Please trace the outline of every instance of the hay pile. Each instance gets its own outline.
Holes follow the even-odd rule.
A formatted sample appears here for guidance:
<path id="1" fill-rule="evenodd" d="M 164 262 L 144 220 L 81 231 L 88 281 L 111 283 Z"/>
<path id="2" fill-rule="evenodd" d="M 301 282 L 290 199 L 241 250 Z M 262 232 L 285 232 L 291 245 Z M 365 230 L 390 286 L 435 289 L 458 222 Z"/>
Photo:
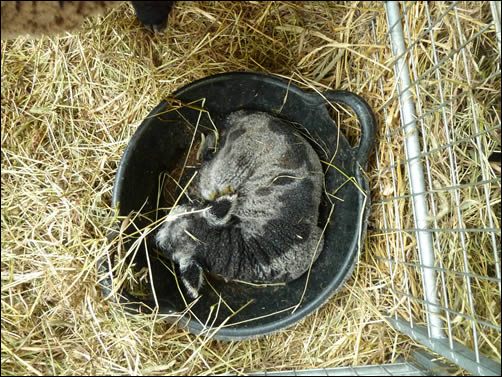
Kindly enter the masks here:
<path id="1" fill-rule="evenodd" d="M 395 361 L 398 356 L 407 354 L 413 342 L 384 323 L 384 314 L 397 312 L 407 319 L 407 305 L 395 306 L 393 292 L 383 288 L 390 280 L 388 265 L 377 258 L 387 258 L 385 231 L 369 231 L 358 267 L 344 288 L 323 308 L 289 330 L 260 339 L 240 342 L 222 342 L 192 335 L 153 316 L 126 314 L 108 304 L 97 287 L 95 263 L 111 247 L 105 239 L 116 219 L 110 206 L 113 180 L 122 152 L 138 125 L 148 112 L 170 93 L 194 80 L 213 74 L 241 70 L 271 73 L 294 79 L 303 87 L 347 89 L 363 95 L 376 111 L 379 125 L 388 121 L 392 130 L 400 127 L 397 101 L 387 103 L 387 120 L 380 110 L 395 93 L 391 56 L 386 42 L 376 46 L 370 22 L 373 18 L 378 41 L 386 32 L 385 12 L 380 4 L 332 2 L 277 2 L 176 2 L 164 34 L 151 35 L 141 29 L 128 2 L 102 17 L 88 19 L 81 32 L 36 40 L 2 41 L 2 226 L 2 374 L 209 374 L 378 364 Z M 373 157 L 368 172 L 374 200 L 394 196 L 391 173 L 378 168 Z M 401 134 L 387 142 L 383 128 L 379 130 L 379 159 L 381 166 L 390 166 L 389 155 L 395 155 L 396 163 L 404 159 Z M 500 357 L 500 331 L 488 335 L 482 352 Z M 500 309 L 492 307 L 497 291 L 488 297 L 486 320 L 500 325 Z M 372 207 L 371 225 L 383 229 L 381 203 Z M 399 195 L 408 192 L 404 166 L 396 180 Z M 405 212 L 406 201 L 402 201 L 403 228 L 413 228 L 411 214 Z M 359 136 L 349 120 L 341 122 L 343 130 L 355 140 Z M 419 298 L 421 283 L 418 278 L 408 281 Z M 415 253 L 413 237 L 405 235 L 407 251 Z M 492 95 L 498 86 L 496 80 L 485 89 Z M 476 12 L 463 5 L 465 17 Z M 422 319 L 419 305 L 413 313 Z M 397 272 L 393 281 L 405 280 Z M 457 340 L 469 343 L 459 332 Z M 383 91 L 378 79 L 383 77 Z"/>

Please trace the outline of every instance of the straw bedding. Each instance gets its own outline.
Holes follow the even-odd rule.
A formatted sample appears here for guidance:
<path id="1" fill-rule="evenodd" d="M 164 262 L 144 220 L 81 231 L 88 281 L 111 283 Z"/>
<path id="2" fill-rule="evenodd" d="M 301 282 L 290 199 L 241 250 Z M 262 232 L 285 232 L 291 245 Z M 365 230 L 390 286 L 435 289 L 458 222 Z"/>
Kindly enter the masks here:
<path id="1" fill-rule="evenodd" d="M 122 152 L 140 122 L 154 106 L 176 89 L 211 74 L 242 70 L 277 74 L 292 79 L 300 86 L 323 91 L 328 88 L 347 89 L 362 95 L 374 107 L 380 126 L 390 121 L 393 128 L 399 128 L 397 101 L 388 108 L 392 113 L 385 120 L 380 109 L 395 92 L 390 51 L 384 44 L 376 45 L 370 23 L 374 17 L 377 39 L 386 32 L 385 11 L 379 4 L 330 2 L 176 2 L 164 33 L 152 35 L 142 30 L 128 2 L 100 17 L 89 18 L 79 32 L 34 40 L 22 38 L 2 42 L 2 163 L 2 375 L 89 374 L 207 374 L 379 364 L 395 361 L 398 356 L 406 356 L 413 342 L 393 330 L 383 318 L 396 310 L 407 319 L 407 311 L 395 307 L 391 290 L 381 288 L 390 282 L 388 266 L 376 258 L 387 257 L 383 232 L 369 230 L 355 273 L 342 290 L 320 310 L 292 328 L 264 338 L 240 342 L 224 342 L 192 335 L 154 315 L 129 315 L 105 300 L 96 284 L 96 261 L 113 247 L 105 239 L 116 220 L 110 207 L 113 180 Z M 389 172 L 380 173 L 371 157 L 368 172 L 374 201 L 391 190 L 393 183 Z M 379 158 L 388 164 L 389 149 L 404 160 L 400 135 L 387 142 L 379 129 Z M 491 333 L 481 351 L 500 358 L 500 333 Z M 358 140 L 357 125 L 348 117 L 339 123 L 351 140 Z M 372 206 L 371 227 L 382 228 L 380 207 Z M 486 317 L 500 324 L 500 310 L 489 303 Z M 143 283 L 148 274 L 125 270 L 123 276 Z M 420 296 L 421 284 L 415 275 L 408 279 L 415 295 Z M 413 228 L 412 221 L 404 206 L 400 209 L 405 228 Z M 401 195 L 407 193 L 404 167 L 402 176 L 396 178 Z M 414 249 L 413 238 L 405 239 L 407 248 Z M 404 280 L 399 270 L 393 281 Z M 383 96 L 377 79 L 383 78 Z M 420 319 L 420 307 L 413 310 Z M 344 112 L 332 112 L 338 118 Z"/>

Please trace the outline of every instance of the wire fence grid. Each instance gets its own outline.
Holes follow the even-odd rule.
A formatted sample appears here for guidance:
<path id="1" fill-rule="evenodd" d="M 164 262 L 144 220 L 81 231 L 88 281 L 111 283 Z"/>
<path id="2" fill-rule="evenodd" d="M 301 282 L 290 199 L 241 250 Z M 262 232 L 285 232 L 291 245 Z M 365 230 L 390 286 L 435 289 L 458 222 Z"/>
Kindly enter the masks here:
<path id="1" fill-rule="evenodd" d="M 459 9 L 459 2 L 422 4 L 426 14 L 420 17 L 421 28 L 417 28 L 416 2 L 386 2 L 385 7 L 389 32 L 386 36 L 394 57 L 395 95 L 387 100 L 384 113 L 397 101 L 399 105 L 401 127 L 391 129 L 389 122 L 385 126 L 385 137 L 390 145 L 394 138 L 403 139 L 403 149 L 388 148 L 390 166 L 381 165 L 377 155 L 377 167 L 383 174 L 392 174 L 393 192 L 384 194 L 376 203 L 380 208 L 384 225 L 379 231 L 385 233 L 388 257 L 380 259 L 388 264 L 391 289 L 396 307 L 406 307 L 407 318 L 400 317 L 396 311 L 390 318 L 394 327 L 473 374 L 500 374 L 500 364 L 482 355 L 489 347 L 500 350 L 500 313 L 496 322 L 485 314 L 500 304 L 501 281 L 500 272 L 500 174 L 490 166 L 488 153 L 500 137 L 500 94 L 492 93 L 492 103 L 486 103 L 486 82 L 500 79 L 500 3 L 490 3 L 493 19 L 484 25 Z M 398 182 L 402 167 L 410 185 L 406 192 L 398 191 Z M 423 295 L 410 290 L 410 279 L 419 279 L 423 288 Z M 468 336 L 469 347 L 462 346 L 458 341 Z M 428 58 L 418 60 L 416 56 L 423 56 L 423 49 L 427 49 Z M 403 217 L 412 216 L 413 228 Z M 486 339 L 496 339 L 499 344 L 492 344 Z M 491 293 L 489 302 L 486 296 L 487 291 Z"/>

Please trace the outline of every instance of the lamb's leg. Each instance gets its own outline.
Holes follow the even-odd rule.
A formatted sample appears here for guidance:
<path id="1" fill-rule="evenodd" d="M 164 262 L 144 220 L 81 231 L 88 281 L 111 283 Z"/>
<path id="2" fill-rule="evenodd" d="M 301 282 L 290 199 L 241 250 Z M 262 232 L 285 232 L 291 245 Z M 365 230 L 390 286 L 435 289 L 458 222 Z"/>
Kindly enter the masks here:
<path id="1" fill-rule="evenodd" d="M 203 283 L 203 271 L 201 266 L 195 259 L 191 258 L 187 258 L 179 262 L 180 274 L 183 285 L 186 289 L 191 298 L 197 298 L 199 294 L 199 291 Z"/>

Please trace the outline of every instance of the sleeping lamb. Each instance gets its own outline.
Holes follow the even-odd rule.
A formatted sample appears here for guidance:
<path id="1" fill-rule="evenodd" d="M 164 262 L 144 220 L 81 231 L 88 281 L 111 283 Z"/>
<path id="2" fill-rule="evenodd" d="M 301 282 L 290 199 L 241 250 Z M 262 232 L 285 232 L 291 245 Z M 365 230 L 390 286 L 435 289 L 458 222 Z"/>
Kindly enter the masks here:
<path id="1" fill-rule="evenodd" d="M 283 121 L 266 113 L 240 110 L 225 117 L 221 144 L 215 153 L 210 152 L 214 149 L 215 137 L 207 137 L 203 148 L 204 159 L 195 183 L 195 194 L 197 201 L 175 207 L 154 236 L 156 245 L 164 255 L 178 264 L 182 283 L 191 297 L 196 298 L 203 283 L 203 270 L 220 275 L 226 279 L 257 283 L 275 283 L 292 281 L 306 272 L 323 248 L 322 230 L 317 224 L 323 181 L 323 175 L 319 158 L 310 144 L 289 125 Z"/>

